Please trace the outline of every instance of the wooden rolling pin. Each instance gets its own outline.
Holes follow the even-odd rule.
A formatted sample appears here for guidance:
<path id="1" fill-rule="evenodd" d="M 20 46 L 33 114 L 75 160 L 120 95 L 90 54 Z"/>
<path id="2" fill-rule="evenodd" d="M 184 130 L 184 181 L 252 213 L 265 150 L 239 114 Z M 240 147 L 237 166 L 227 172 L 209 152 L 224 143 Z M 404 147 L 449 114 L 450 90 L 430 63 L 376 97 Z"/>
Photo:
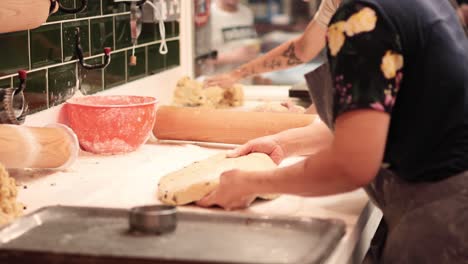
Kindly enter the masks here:
<path id="1" fill-rule="evenodd" d="M 304 114 L 282 113 L 254 112 L 224 110 L 197 108 L 164 106 L 160 106 L 157 112 L 155 125 L 153 131 L 155 137 L 161 140 L 181 140 L 237 144 L 241 144 L 245 143 L 249 140 L 259 137 L 274 134 L 292 128 L 307 126 L 315 119 L 316 115 Z"/>
<path id="2" fill-rule="evenodd" d="M 45 23 L 49 15 L 51 4 L 51 0 L 1 0 L 0 7 L 0 33 L 4 33 L 36 28 Z"/>
<path id="3" fill-rule="evenodd" d="M 7 168 L 45 168 L 62 169 L 66 168 L 74 162 L 78 155 L 79 149 L 78 141 L 72 130 L 64 125 L 56 124 L 46 127 L 30 127 L 14 125 L 0 125 L 0 162 Z"/>

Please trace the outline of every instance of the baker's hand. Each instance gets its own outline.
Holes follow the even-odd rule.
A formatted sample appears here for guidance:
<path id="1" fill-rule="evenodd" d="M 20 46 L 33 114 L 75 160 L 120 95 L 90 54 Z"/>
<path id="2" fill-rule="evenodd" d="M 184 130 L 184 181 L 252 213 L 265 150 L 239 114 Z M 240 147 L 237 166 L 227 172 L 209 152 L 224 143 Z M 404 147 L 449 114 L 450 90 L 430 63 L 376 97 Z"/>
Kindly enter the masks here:
<path id="1" fill-rule="evenodd" d="M 228 158 L 233 158 L 250 154 L 256 152 L 264 153 L 270 156 L 271 159 L 278 165 L 285 157 L 285 152 L 279 143 L 275 140 L 274 136 L 266 136 L 262 137 L 248 141 L 246 144 L 240 146 L 233 150 L 228 152 L 227 155 Z"/>
<path id="2" fill-rule="evenodd" d="M 242 171 L 238 170 L 231 170 L 223 173 L 220 177 L 220 181 L 218 187 L 209 194 L 199 201 L 197 203 L 198 206 L 205 207 L 210 207 L 216 205 L 228 210 L 242 209 L 248 207 L 255 199 L 257 196 L 249 192 L 249 187 L 244 180 L 248 175 L 249 172 Z"/>
<path id="3" fill-rule="evenodd" d="M 222 88 L 229 88 L 234 86 L 240 79 L 241 78 L 236 77 L 234 73 L 223 73 L 225 74 L 221 74 L 206 78 L 204 82 L 204 87 L 206 88 L 207 87 L 218 86 Z"/>

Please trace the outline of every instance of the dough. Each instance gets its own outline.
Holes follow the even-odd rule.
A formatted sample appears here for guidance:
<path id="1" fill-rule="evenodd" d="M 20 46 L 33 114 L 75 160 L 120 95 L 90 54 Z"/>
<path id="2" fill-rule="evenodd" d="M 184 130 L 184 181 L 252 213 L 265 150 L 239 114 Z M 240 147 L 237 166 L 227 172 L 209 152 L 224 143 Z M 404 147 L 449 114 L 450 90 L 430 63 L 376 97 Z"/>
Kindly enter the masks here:
<path id="1" fill-rule="evenodd" d="M 178 81 L 174 94 L 173 104 L 176 106 L 195 107 L 224 108 L 243 105 L 244 99 L 243 87 L 241 85 L 237 84 L 230 88 L 224 89 L 218 86 L 203 88 L 203 84 L 188 77 L 184 77 Z"/>
<path id="2" fill-rule="evenodd" d="M 205 105 L 207 101 L 206 96 L 203 91 L 203 88 L 201 84 L 195 81 L 193 81 L 188 77 L 184 77 L 177 82 L 176 88 L 174 92 L 174 96 L 173 103 L 178 106 L 200 106 Z"/>
<path id="3" fill-rule="evenodd" d="M 306 109 L 303 107 L 295 104 L 291 102 L 277 103 L 273 102 L 269 102 L 264 104 L 256 106 L 253 110 L 253 111 L 258 112 L 267 112 L 286 113 L 305 113 Z"/>
<path id="4" fill-rule="evenodd" d="M 239 84 L 237 84 L 232 87 L 225 89 L 224 88 L 223 98 L 220 105 L 222 109 L 222 107 L 229 107 L 242 106 L 244 102 L 244 96 L 243 87 Z M 215 86 L 219 89 L 222 89 L 217 86 Z"/>
<path id="5" fill-rule="evenodd" d="M 17 189 L 16 184 L 14 179 L 10 177 L 4 166 L 0 162 L 0 226 L 7 224 L 13 220 L 17 217 L 22 215 L 23 211 L 23 205 L 16 202 L 17 194 Z"/>
<path id="6" fill-rule="evenodd" d="M 275 169 L 277 166 L 268 155 L 261 153 L 254 153 L 244 156 L 236 158 L 226 158 L 226 153 L 221 153 L 204 160 L 196 162 L 180 170 L 171 173 L 163 177 L 158 184 L 158 196 L 159 200 L 168 205 L 185 205 L 199 200 L 204 197 L 216 188 L 219 183 L 219 178 L 220 174 L 228 170 L 237 169 L 254 171 Z M 274 199 L 278 195 L 266 195 L 259 198 Z"/>

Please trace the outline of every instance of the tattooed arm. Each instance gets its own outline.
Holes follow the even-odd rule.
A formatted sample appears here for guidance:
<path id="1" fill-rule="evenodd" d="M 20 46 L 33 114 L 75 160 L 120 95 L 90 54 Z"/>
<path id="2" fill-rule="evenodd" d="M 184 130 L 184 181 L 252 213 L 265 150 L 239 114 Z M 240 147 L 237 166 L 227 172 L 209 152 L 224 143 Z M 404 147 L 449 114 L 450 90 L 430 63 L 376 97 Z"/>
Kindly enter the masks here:
<path id="1" fill-rule="evenodd" d="M 253 60 L 228 73 L 208 78 L 204 84 L 207 86 L 219 85 L 223 87 L 229 87 L 239 80 L 258 74 L 290 68 L 311 60 L 325 47 L 325 40 L 326 28 L 322 27 L 315 19 L 311 21 L 302 35 L 296 39 L 284 43 L 264 55 Z"/>

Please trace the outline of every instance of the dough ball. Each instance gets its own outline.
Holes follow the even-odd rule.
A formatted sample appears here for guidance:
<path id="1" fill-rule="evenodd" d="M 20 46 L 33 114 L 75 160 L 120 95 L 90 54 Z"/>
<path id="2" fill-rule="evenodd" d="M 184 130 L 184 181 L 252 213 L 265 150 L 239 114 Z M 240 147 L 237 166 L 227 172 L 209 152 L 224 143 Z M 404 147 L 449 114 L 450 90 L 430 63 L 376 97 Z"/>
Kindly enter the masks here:
<path id="1" fill-rule="evenodd" d="M 177 106 L 201 106 L 206 105 L 207 101 L 206 95 L 203 90 L 203 86 L 199 83 L 193 80 L 188 77 L 184 77 L 177 82 L 176 88 L 174 92 L 173 104 Z"/>
<path id="2" fill-rule="evenodd" d="M 177 106 L 192 107 L 224 108 L 239 106 L 243 105 L 244 99 L 244 94 L 242 85 L 237 84 L 232 87 L 224 89 L 218 86 L 215 86 L 204 88 L 201 82 L 185 77 L 178 81 L 176 88 L 174 92 L 173 105 Z"/>

